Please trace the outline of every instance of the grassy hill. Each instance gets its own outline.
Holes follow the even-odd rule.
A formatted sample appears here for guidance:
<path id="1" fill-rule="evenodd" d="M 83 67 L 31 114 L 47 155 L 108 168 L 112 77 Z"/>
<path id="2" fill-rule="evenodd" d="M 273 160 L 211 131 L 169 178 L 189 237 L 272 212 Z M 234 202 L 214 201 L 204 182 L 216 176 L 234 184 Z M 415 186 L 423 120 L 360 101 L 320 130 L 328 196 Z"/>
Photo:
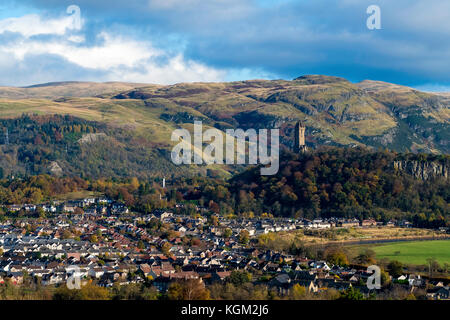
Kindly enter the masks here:
<path id="1" fill-rule="evenodd" d="M 120 92 L 123 91 L 144 86 L 148 86 L 148 84 L 127 83 L 115 82 L 100 83 L 88 82 L 54 82 L 52 83 L 39 84 L 31 86 L 19 88 L 11 87 L 0 87 L 0 97 L 8 99 L 28 99 L 32 98 L 51 99 L 62 96 L 67 97 L 84 97 L 95 96 L 106 93 Z"/>
<path id="2" fill-rule="evenodd" d="M 316 75 L 298 77 L 292 81 L 280 80 L 257 80 L 222 83 L 183 83 L 172 85 L 154 85 L 119 83 L 94 83 L 74 82 L 52 83 L 22 88 L 0 88 L 0 119 L 16 119 L 24 114 L 47 115 L 51 114 L 68 115 L 106 126 L 114 139 L 116 128 L 124 131 L 130 138 L 127 142 L 129 150 L 123 150 L 124 154 L 131 153 L 125 158 L 132 158 L 140 147 L 150 149 L 149 153 L 157 152 L 149 159 L 154 162 L 169 150 L 172 144 L 170 137 L 173 130 L 179 127 L 191 128 L 194 119 L 202 120 L 205 126 L 215 127 L 223 130 L 227 128 L 281 128 L 281 145 L 291 149 L 293 142 L 293 128 L 296 121 L 301 120 L 307 124 L 307 144 L 313 147 L 324 145 L 360 145 L 404 151 L 440 153 L 448 154 L 450 150 L 450 96 L 446 94 L 435 94 L 420 92 L 411 88 L 375 81 L 365 81 L 355 84 L 341 78 Z M 91 143 L 86 154 L 92 153 L 92 157 L 99 156 L 99 150 L 106 147 L 99 141 Z M 152 175 L 145 166 L 138 166 L 137 174 L 147 176 Z M 206 167 L 194 168 L 206 174 Z M 14 130 L 14 121 L 9 121 L 10 130 Z M 0 147 L 4 148 L 4 140 L 0 138 Z M 167 163 L 171 158 L 163 158 Z M 13 158 L 10 162 L 18 161 Z"/>

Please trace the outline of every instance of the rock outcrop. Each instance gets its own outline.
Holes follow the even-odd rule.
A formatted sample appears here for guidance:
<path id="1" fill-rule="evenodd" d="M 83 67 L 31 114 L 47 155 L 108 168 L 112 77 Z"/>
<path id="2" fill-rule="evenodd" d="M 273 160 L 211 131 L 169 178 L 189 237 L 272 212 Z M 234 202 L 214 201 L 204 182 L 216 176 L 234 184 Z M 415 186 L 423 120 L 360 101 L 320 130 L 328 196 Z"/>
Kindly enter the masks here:
<path id="1" fill-rule="evenodd" d="M 104 139 L 108 136 L 104 133 L 87 133 L 89 134 L 85 134 L 77 141 L 81 144 L 83 144 L 95 142 L 101 139 Z"/>
<path id="2" fill-rule="evenodd" d="M 427 180 L 434 177 L 443 177 L 447 179 L 449 178 L 450 167 L 441 163 L 437 162 L 431 162 L 412 160 L 401 160 L 397 161 L 394 161 L 394 169 L 405 172 L 415 177 L 416 179 Z"/>
<path id="3" fill-rule="evenodd" d="M 57 176 L 61 176 L 63 174 L 63 170 L 60 165 L 56 161 L 52 161 L 48 167 L 49 170 L 51 174 Z"/>

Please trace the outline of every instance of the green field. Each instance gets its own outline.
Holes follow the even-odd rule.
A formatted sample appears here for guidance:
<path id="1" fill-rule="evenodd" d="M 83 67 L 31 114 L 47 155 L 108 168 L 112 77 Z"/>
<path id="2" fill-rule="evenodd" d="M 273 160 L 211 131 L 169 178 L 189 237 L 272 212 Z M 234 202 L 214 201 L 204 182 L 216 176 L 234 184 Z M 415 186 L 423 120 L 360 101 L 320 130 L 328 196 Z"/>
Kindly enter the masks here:
<path id="1" fill-rule="evenodd" d="M 403 242 L 384 244 L 375 246 L 371 248 L 376 252 L 377 261 L 384 258 L 391 260 L 397 260 L 403 263 L 419 265 L 422 264 L 426 264 L 426 260 L 429 258 L 433 258 L 437 260 L 439 264 L 450 263 L 450 240 L 438 240 L 434 241 L 423 241 Z"/>

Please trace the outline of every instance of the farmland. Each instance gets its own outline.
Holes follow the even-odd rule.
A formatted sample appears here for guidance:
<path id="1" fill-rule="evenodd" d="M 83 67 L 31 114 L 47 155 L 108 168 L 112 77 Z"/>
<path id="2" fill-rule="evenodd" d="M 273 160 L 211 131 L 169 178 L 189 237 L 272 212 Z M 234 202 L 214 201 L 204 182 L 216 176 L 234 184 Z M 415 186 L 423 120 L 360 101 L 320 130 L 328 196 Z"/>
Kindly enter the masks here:
<path id="1" fill-rule="evenodd" d="M 443 235 L 433 230 L 427 229 L 414 228 L 380 227 L 371 228 L 342 228 L 322 230 L 299 230 L 283 232 L 271 233 L 264 235 L 258 236 L 258 243 L 264 247 L 276 250 L 285 250 L 293 244 L 291 243 L 308 246 L 341 245 L 346 245 L 352 253 L 356 254 L 360 247 L 371 248 L 380 244 L 357 244 L 355 243 L 367 241 L 379 242 L 397 240 L 403 240 L 407 239 L 414 240 L 421 238 L 442 237 Z"/>
<path id="2" fill-rule="evenodd" d="M 435 241 L 423 241 L 401 242 L 377 245 L 372 247 L 376 254 L 376 259 L 379 260 L 385 258 L 391 260 L 397 260 L 403 263 L 417 265 L 426 264 L 428 258 L 434 258 L 439 264 L 450 263 L 450 240 L 437 240 Z"/>

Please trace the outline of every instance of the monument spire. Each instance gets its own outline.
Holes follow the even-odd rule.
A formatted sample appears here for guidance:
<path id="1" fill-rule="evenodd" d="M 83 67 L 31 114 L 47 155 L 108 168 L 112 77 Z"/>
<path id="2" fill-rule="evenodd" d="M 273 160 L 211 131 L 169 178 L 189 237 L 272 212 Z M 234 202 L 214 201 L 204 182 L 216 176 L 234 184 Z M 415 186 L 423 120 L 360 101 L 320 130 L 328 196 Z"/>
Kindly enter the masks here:
<path id="1" fill-rule="evenodd" d="M 304 124 L 300 121 L 298 121 L 295 127 L 294 134 L 295 139 L 294 140 L 294 152 L 296 153 L 305 152 L 307 151 L 307 147 L 305 143 L 305 134 L 306 128 Z"/>

